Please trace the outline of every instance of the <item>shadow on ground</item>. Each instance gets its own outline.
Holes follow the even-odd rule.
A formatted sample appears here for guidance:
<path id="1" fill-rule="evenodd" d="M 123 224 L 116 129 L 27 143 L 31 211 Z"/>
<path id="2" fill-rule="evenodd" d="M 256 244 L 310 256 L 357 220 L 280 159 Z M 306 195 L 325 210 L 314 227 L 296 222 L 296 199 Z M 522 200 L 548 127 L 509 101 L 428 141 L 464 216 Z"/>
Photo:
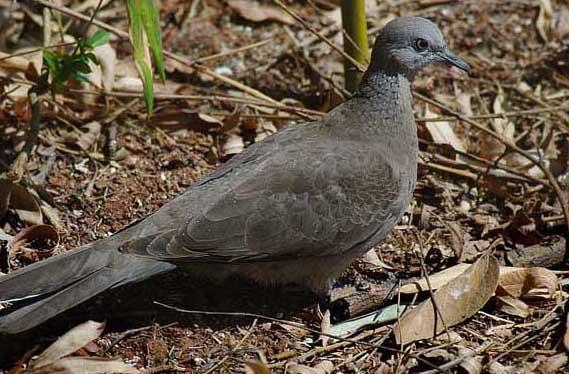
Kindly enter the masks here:
<path id="1" fill-rule="evenodd" d="M 292 287 L 272 288 L 268 289 L 238 279 L 217 283 L 197 279 L 181 271 L 174 271 L 137 283 L 111 290 L 64 313 L 28 332 L 11 336 L 0 336 L 0 369 L 10 369 L 11 365 L 31 349 L 36 349 L 36 355 L 59 336 L 78 324 L 90 320 L 100 321 L 107 320 L 107 332 L 120 332 L 156 323 L 162 325 L 174 323 L 181 327 L 205 326 L 214 330 L 252 321 L 251 317 L 218 316 L 182 313 L 173 311 L 155 304 L 154 300 L 169 305 L 192 310 L 251 313 L 277 318 L 289 319 L 316 303 L 319 297 L 308 291 Z"/>

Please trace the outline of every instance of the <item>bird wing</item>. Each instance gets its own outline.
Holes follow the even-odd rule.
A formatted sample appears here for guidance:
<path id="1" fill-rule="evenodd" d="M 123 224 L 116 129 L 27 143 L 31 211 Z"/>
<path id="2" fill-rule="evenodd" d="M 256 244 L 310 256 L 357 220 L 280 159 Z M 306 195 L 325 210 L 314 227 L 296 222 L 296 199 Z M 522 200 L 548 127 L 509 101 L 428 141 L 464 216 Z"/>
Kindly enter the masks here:
<path id="1" fill-rule="evenodd" d="M 401 171 L 385 156 L 390 153 L 380 145 L 366 143 L 365 138 L 344 140 L 340 141 L 329 133 L 325 123 L 314 123 L 294 128 L 289 128 L 263 142 L 253 145 L 182 195 L 187 211 L 183 221 L 175 227 L 130 242 L 126 247 L 127 252 L 174 263 L 191 261 L 218 262 L 238 262 L 269 261 L 343 253 L 366 241 L 379 231 L 387 233 L 398 221 L 407 204 L 406 197 L 402 196 Z M 174 201 L 168 205 L 180 212 L 180 205 Z M 167 211 L 158 212 L 157 217 L 169 216 Z"/>

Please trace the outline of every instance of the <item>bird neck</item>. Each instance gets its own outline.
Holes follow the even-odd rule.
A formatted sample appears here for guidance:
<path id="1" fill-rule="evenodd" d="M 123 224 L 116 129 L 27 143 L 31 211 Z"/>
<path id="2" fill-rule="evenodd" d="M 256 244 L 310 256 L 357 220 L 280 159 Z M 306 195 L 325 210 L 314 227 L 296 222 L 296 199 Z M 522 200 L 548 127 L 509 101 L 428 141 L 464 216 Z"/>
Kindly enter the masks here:
<path id="1" fill-rule="evenodd" d="M 403 136 L 411 138 L 416 138 L 416 129 L 412 105 L 411 84 L 407 77 L 401 74 L 392 74 L 379 71 L 372 72 L 368 71 L 363 77 L 358 89 L 353 98 L 354 105 L 366 108 L 364 116 L 368 118 L 361 123 L 372 132 L 376 132 L 382 136 L 391 136 L 396 137 Z"/>
<path id="2" fill-rule="evenodd" d="M 410 92 L 411 82 L 405 75 L 398 73 L 394 73 L 387 71 L 368 69 L 363 76 L 361 81 L 355 94 L 356 97 L 362 97 L 367 98 L 381 102 L 385 100 L 389 101 L 389 105 L 394 105 L 391 103 L 402 95 L 407 95 L 410 97 Z"/>

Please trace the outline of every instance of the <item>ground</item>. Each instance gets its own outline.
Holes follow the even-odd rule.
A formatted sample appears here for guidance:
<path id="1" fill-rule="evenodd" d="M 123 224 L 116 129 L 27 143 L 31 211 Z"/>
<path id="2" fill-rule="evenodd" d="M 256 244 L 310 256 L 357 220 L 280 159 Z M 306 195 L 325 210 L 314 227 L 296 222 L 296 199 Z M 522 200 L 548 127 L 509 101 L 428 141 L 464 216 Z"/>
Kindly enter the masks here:
<path id="1" fill-rule="evenodd" d="M 471 76 L 439 67 L 428 68 L 415 82 L 415 109 L 420 140 L 419 180 L 412 205 L 403 221 L 375 251 L 381 260 L 372 265 L 360 260 L 341 278 L 336 288 L 353 287 L 365 294 L 367 286 L 405 282 L 426 272 L 431 275 L 460 263 L 473 263 L 490 250 L 502 265 L 548 267 L 556 280 L 551 297 L 525 298 L 492 298 L 483 308 L 439 337 L 401 346 L 394 342 L 390 327 L 368 328 L 352 336 L 353 341 L 329 342 L 325 349 L 314 330 L 322 329 L 313 309 L 318 297 L 302 290 L 266 290 L 248 283 L 212 284 L 180 272 L 108 292 L 68 312 L 27 335 L 1 339 L 0 372 L 8 372 L 32 348 L 36 355 L 58 336 L 87 319 L 108 320 L 104 334 L 74 355 L 119 358 L 149 372 L 236 372 L 249 360 L 263 361 L 277 373 L 293 362 L 313 367 L 330 361 L 335 373 L 398 373 L 427 371 L 470 353 L 471 360 L 458 361 L 450 370 L 473 373 L 552 372 L 568 367 L 564 345 L 566 285 L 563 263 L 567 225 L 559 199 L 568 199 L 569 65 L 569 4 L 564 1 L 516 2 L 460 2 L 436 1 L 366 2 L 371 41 L 381 26 L 397 15 L 418 15 L 431 18 L 440 26 L 450 48 L 473 66 Z M 160 1 L 164 48 L 203 65 L 189 67 L 168 59 L 166 83 L 158 84 L 154 115 L 146 121 L 144 103 L 138 94 L 87 95 L 90 87 L 45 97 L 38 145 L 32 153 L 22 183 L 26 187 L 5 210 L 0 188 L 1 234 L 12 237 L 31 225 L 39 210 L 36 200 L 44 208 L 40 220 L 57 228 L 60 244 L 52 250 L 46 237 L 33 237 L 1 257 L 3 271 L 10 271 L 108 235 L 152 212 L 244 147 L 277 130 L 319 116 L 343 100 L 342 57 L 306 27 L 293 20 L 271 1 Z M 21 152 L 31 116 L 26 97 L 9 91 L 0 53 L 0 167 L 6 171 Z M 41 8 L 0 0 L 0 52 L 16 53 L 20 47 L 41 45 Z M 332 42 L 341 46 L 339 9 L 329 1 L 286 2 L 286 6 Z M 113 37 L 111 44 L 118 54 L 117 75 L 135 79 L 129 43 Z M 126 30 L 124 2 L 105 2 L 96 19 Z M 249 20 L 240 3 L 270 8 L 275 16 L 259 21 Z M 238 316 L 178 313 L 159 305 L 155 301 L 185 309 L 242 313 Z M 82 35 L 84 22 L 63 16 L 69 34 Z M 258 98 L 257 91 L 292 108 L 285 110 Z M 67 1 L 63 3 L 89 16 L 94 8 Z M 547 173 L 525 159 L 524 153 L 540 161 Z M 218 73 L 246 87 L 219 80 Z M 396 294 L 388 304 L 409 300 Z M 451 112 L 468 117 L 456 122 Z M 423 96 L 443 105 L 426 104 Z M 244 51 L 235 49 L 265 41 Z M 288 325 L 285 321 L 299 322 L 301 327 Z M 57 21 L 59 13 L 54 9 L 51 16 Z M 25 85 L 29 74 L 17 81 Z M 22 206 L 33 215 L 22 214 Z"/>

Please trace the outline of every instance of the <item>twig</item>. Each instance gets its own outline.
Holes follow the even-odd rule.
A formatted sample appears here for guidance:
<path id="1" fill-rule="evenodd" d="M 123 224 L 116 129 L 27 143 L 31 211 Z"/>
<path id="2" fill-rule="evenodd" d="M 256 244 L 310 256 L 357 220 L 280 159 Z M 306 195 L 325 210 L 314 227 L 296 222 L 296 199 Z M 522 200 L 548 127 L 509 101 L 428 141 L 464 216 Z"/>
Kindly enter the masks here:
<path id="1" fill-rule="evenodd" d="M 538 114 L 558 112 L 569 111 L 569 105 L 565 104 L 559 106 L 543 108 L 539 108 L 527 110 L 514 111 L 501 113 L 467 116 L 467 119 L 474 120 L 501 118 L 519 117 L 524 116 Z M 456 116 L 452 116 L 448 117 L 438 117 L 426 118 L 422 117 L 415 120 L 418 122 L 431 122 L 454 121 L 458 120 Z"/>
<path id="2" fill-rule="evenodd" d="M 498 178 L 502 178 L 533 183 L 543 185 L 547 185 L 548 182 L 539 178 L 527 174 L 499 163 L 489 161 L 481 157 L 470 154 L 470 153 L 452 149 L 455 154 L 471 159 L 475 162 L 480 163 L 486 166 L 486 168 L 466 162 L 460 163 L 452 159 L 447 158 L 439 154 L 435 154 L 425 151 L 420 151 L 420 156 L 424 158 L 427 156 L 435 158 L 439 161 L 455 166 L 460 167 L 465 166 L 477 172 L 491 175 Z M 440 146 L 443 144 L 438 144 L 419 139 L 419 143 L 432 147 Z M 502 175 L 497 172 L 500 170 L 507 174 Z"/>
<path id="3" fill-rule="evenodd" d="M 442 165 L 431 162 L 427 160 L 419 159 L 418 162 L 419 165 L 435 170 L 444 172 L 462 177 L 468 179 L 475 181 L 478 180 L 478 175 L 469 171 L 458 169 Z"/>
<path id="4" fill-rule="evenodd" d="M 47 49 L 53 49 L 70 46 L 74 45 L 78 42 L 74 41 L 72 42 L 68 42 L 49 45 L 35 48 L 15 53 L 11 54 L 5 54 L 4 52 L 0 52 L 0 62 L 11 59 L 35 53 L 40 52 Z"/>
<path id="5" fill-rule="evenodd" d="M 226 57 L 235 54 L 240 53 L 245 51 L 263 46 L 273 41 L 273 39 L 268 39 L 261 41 L 245 46 L 219 53 L 208 56 L 198 58 L 193 61 L 195 63 L 202 63 Z"/>
<path id="6" fill-rule="evenodd" d="M 153 368 L 149 368 L 145 370 L 142 371 L 141 374 L 154 374 L 164 372 L 170 372 L 174 371 L 179 372 L 186 372 L 186 368 L 180 367 L 176 365 L 161 365 L 163 366 L 158 366 Z"/>
<path id="7" fill-rule="evenodd" d="M 170 94 L 159 94 L 155 94 L 155 98 L 165 100 L 184 100 L 207 101 L 223 101 L 246 104 L 271 108 L 289 112 L 295 113 L 301 117 L 306 118 L 323 117 L 325 113 L 316 110 L 294 107 L 279 103 L 271 103 L 252 97 L 240 97 L 225 95 L 192 95 Z M 142 98 L 142 93 L 120 92 L 111 92 L 71 89 L 70 92 L 74 93 L 109 96 L 115 97 Z"/>

